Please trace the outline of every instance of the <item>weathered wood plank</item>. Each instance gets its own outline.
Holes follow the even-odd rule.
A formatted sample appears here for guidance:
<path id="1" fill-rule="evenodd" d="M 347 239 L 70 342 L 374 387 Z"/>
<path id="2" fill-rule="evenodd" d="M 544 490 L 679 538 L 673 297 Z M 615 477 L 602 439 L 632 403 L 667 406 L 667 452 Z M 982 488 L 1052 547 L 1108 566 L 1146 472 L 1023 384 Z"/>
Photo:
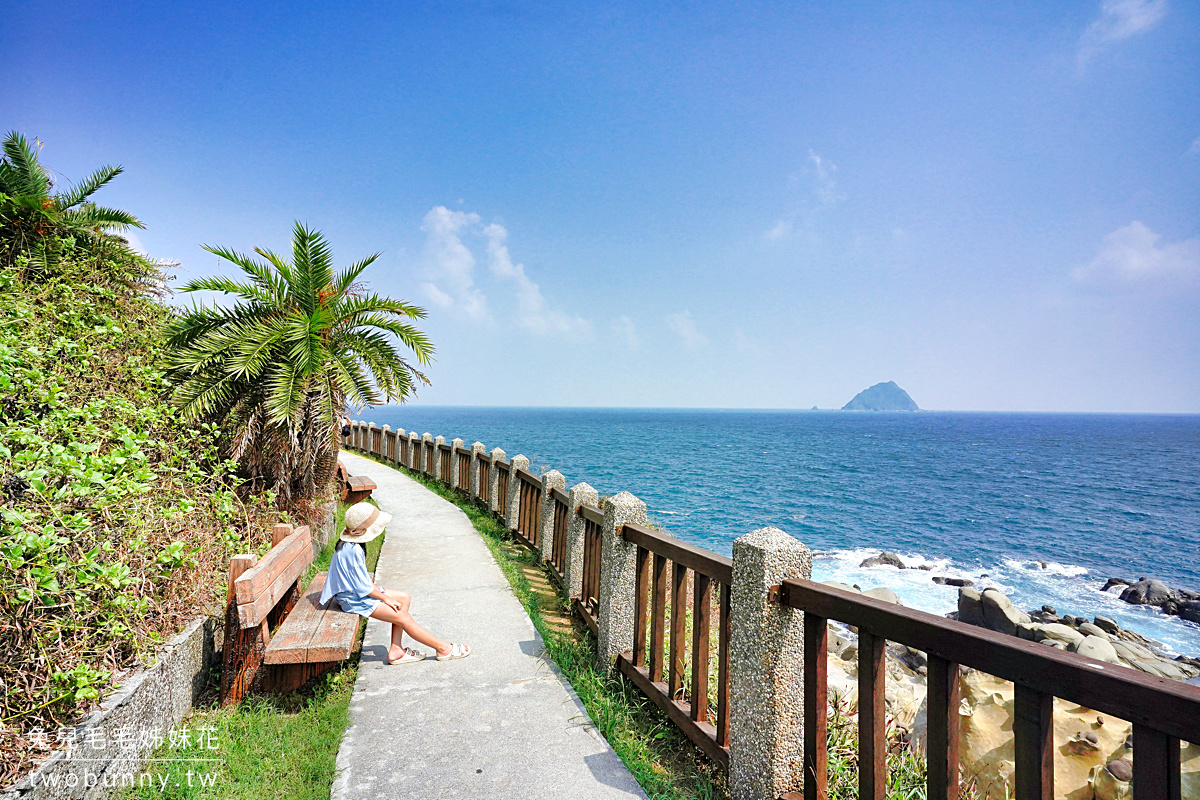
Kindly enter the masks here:
<path id="1" fill-rule="evenodd" d="M 887 747 L 885 721 L 885 639 L 860 628 L 859 637 L 858 687 L 859 693 L 859 800 L 883 800 L 886 796 L 886 757 Z"/>
<path id="2" fill-rule="evenodd" d="M 310 536 L 305 532 L 294 532 L 272 548 L 254 567 L 246 571 L 233 582 L 239 605 L 252 603 L 286 572 L 297 557 L 307 558 L 303 565 L 305 568 L 312 558 Z"/>
<path id="3" fill-rule="evenodd" d="M 1016 796 L 1022 800 L 1054 800 L 1053 730 L 1052 718 L 1053 710 L 1053 696 L 1040 692 L 1018 683 L 1015 687 L 1013 731 L 1014 735 L 1015 781 Z"/>
<path id="4" fill-rule="evenodd" d="M 304 663 L 307 659 L 308 647 L 324 613 L 319 601 L 328 573 L 319 573 L 305 590 L 303 595 L 286 619 L 273 636 L 265 654 L 264 663 L 269 664 Z"/>
<path id="5" fill-rule="evenodd" d="M 928 800 L 959 800 L 959 729 L 960 713 L 959 666 L 936 655 L 930 655 L 928 659 L 928 701 L 927 794 Z"/>
<path id="6" fill-rule="evenodd" d="M 306 662 L 320 662 L 344 660 L 350 657 L 362 617 L 358 615 L 336 609 L 328 609 L 323 614 L 310 642 L 306 656 Z"/>
<path id="7" fill-rule="evenodd" d="M 303 538 L 297 537 L 304 550 L 298 554 L 277 574 L 272 582 L 251 603 L 238 603 L 238 617 L 242 628 L 248 628 L 265 620 L 276 604 L 285 597 L 294 582 L 300 578 L 313 558 L 308 535 L 304 534 Z"/>
<path id="8" fill-rule="evenodd" d="M 804 690 L 803 701 L 804 727 L 804 763 L 803 800 L 826 800 L 828 775 L 827 742 L 827 682 L 828 624 L 826 618 L 804 612 Z"/>

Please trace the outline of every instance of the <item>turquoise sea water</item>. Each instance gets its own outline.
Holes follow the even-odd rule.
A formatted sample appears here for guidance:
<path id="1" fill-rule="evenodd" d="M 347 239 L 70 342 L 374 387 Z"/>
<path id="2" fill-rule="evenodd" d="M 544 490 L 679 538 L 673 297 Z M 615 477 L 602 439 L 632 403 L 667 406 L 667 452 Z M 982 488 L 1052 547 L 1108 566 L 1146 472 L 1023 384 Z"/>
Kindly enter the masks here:
<path id="1" fill-rule="evenodd" d="M 585 480 L 603 495 L 628 490 L 647 502 L 651 517 L 672 535 L 728 555 L 734 538 L 764 525 L 780 527 L 815 550 L 814 578 L 895 589 L 905 604 L 940 614 L 954 609 L 958 590 L 931 583 L 931 575 L 970 577 L 980 586 L 996 585 L 1024 609 L 1053 604 L 1060 614 L 1106 615 L 1181 652 L 1200 656 L 1200 627 L 1146 608 L 1132 607 L 1099 590 L 1107 577 L 1156 577 L 1173 586 L 1200 590 L 1200 416 L 943 413 L 881 413 L 433 407 L 387 407 L 364 411 L 363 420 L 502 448 L 530 458 L 534 472 L 557 468 L 571 485 Z M 858 568 L 862 559 L 885 548 L 900 553 L 910 565 L 931 564 L 934 571 Z"/>

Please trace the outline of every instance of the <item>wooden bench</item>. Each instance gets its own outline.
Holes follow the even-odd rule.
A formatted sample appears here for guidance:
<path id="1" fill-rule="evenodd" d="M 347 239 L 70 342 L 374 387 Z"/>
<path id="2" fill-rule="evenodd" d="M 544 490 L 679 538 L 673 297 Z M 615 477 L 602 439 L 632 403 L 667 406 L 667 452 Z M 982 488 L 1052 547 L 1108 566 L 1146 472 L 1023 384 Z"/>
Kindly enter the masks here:
<path id="1" fill-rule="evenodd" d="M 339 461 L 337 467 L 337 482 L 340 492 L 341 499 L 347 503 L 352 504 L 366 500 L 377 487 L 376 483 L 368 477 L 362 476 L 351 476 L 345 466 Z"/>
<path id="2" fill-rule="evenodd" d="M 335 610 L 316 608 L 325 579 L 322 572 L 301 595 L 300 580 L 314 558 L 309 526 L 294 529 L 290 524 L 278 524 L 272 530 L 273 547 L 260 561 L 255 555 L 237 555 L 231 559 L 225 623 L 221 701 L 224 706 L 237 703 L 253 689 L 284 691 L 297 688 L 313 677 L 328 670 L 351 655 L 360 617 L 337 610 L 335 601 L 330 601 Z"/>

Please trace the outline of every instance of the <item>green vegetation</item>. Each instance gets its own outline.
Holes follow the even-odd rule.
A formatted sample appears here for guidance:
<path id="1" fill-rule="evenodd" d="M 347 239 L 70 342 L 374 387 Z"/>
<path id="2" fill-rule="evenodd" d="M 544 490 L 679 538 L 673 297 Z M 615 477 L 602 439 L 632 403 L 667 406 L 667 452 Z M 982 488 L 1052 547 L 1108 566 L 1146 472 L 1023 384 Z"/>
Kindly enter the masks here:
<path id="1" fill-rule="evenodd" d="M 156 762 L 139 778 L 139 786 L 126 797 L 148 800 L 257 800 L 263 797 L 327 800 L 335 773 L 336 757 L 348 719 L 348 707 L 357 674 L 357 654 L 341 668 L 322 677 L 302 691 L 264 697 L 251 697 L 238 707 L 222 708 L 213 699 L 193 710 L 177 729 L 176 742 L 165 741 L 155 754 Z M 367 544 L 367 567 L 374 572 L 386 533 Z M 327 569 L 337 538 L 332 540 L 307 576 Z M 183 747 L 181 730 L 187 729 L 191 735 L 188 745 Z M 345 505 L 340 503 L 336 530 L 340 530 Z M 197 762 L 202 757 L 213 761 Z"/>
<path id="2" fill-rule="evenodd" d="M 256 251 L 264 261 L 222 248 L 205 248 L 243 270 L 244 282 L 217 276 L 191 281 L 183 291 L 214 291 L 235 297 L 235 306 L 193 305 L 170 322 L 170 377 L 176 382 L 175 399 L 188 419 L 221 422 L 232 434 L 231 452 L 255 487 L 274 489 L 284 507 L 308 502 L 322 494 L 335 469 L 340 420 L 347 403 L 358 406 L 405 400 L 426 377 L 403 358 L 390 337 L 395 336 L 424 365 L 431 361 L 434 348 L 423 333 L 405 320 L 425 317 L 422 308 L 365 291 L 357 280 L 379 254 L 372 255 L 335 274 L 330 248 L 321 234 L 296 223 L 291 261 L 263 248 Z"/>

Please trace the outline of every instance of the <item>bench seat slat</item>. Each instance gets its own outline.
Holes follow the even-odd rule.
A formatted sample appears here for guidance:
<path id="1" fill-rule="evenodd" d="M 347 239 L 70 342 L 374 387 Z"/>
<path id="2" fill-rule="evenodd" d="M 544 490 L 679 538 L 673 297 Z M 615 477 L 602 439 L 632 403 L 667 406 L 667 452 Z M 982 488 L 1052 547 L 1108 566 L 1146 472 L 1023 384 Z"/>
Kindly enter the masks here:
<path id="1" fill-rule="evenodd" d="M 361 619 L 359 615 L 338 610 L 326 610 L 309 644 L 306 661 L 315 662 L 342 661 L 350 657 Z"/>
<path id="2" fill-rule="evenodd" d="M 265 653 L 264 664 L 305 663 L 309 643 L 323 616 L 324 612 L 319 603 L 327 573 L 320 573 L 315 577 L 291 612 L 273 635 Z"/>

